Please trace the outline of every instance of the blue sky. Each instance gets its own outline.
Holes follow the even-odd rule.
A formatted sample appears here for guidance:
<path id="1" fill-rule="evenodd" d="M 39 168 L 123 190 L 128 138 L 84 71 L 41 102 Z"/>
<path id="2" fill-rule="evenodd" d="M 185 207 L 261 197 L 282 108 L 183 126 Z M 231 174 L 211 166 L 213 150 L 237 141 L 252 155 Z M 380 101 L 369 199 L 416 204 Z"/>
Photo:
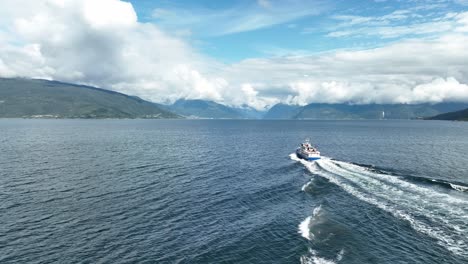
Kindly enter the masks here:
<path id="1" fill-rule="evenodd" d="M 170 103 L 182 98 L 211 100 L 231 106 L 248 105 L 257 109 L 266 109 L 277 103 L 304 105 L 310 103 L 409 103 L 468 102 L 468 0 L 249 0 L 228 1 L 148 0 L 1 0 L 0 5 L 0 77 L 25 77 L 50 79 L 90 85 L 138 96 L 144 99 L 161 103 Z"/>
<path id="2" fill-rule="evenodd" d="M 357 0 L 353 1 L 339 0 L 331 1 L 275 0 L 249 1 L 188 1 L 184 0 L 164 1 L 134 0 L 132 2 L 142 22 L 156 23 L 168 31 L 186 38 L 199 50 L 222 61 L 230 63 L 253 57 L 265 57 L 315 53 L 339 49 L 360 49 L 377 47 L 406 38 L 423 37 L 434 37 L 444 32 L 443 28 L 433 30 L 429 32 L 415 30 L 407 32 L 380 34 L 376 31 L 399 27 L 425 26 L 424 24 L 440 18 L 451 12 L 456 12 L 467 8 L 467 1 L 435 1 L 413 0 L 402 1 L 380 0 Z M 245 22 L 244 26 L 238 25 Z"/>

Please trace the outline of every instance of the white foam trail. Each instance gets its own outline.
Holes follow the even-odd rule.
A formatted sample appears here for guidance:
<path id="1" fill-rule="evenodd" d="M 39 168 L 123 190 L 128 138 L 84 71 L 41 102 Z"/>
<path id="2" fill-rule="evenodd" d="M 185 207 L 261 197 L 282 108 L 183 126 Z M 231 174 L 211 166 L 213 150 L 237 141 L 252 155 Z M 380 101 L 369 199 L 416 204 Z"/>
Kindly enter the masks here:
<path id="1" fill-rule="evenodd" d="M 431 236 L 437 239 L 448 248 L 452 251 L 461 251 L 461 248 L 468 247 L 466 239 L 468 235 L 468 201 L 457 198 L 444 193 L 440 193 L 430 188 L 418 186 L 392 176 L 368 171 L 362 174 L 351 171 L 344 170 L 342 175 L 349 173 L 360 181 L 365 181 L 367 185 L 365 189 L 376 190 L 372 193 L 382 202 L 391 203 L 393 208 L 399 208 L 413 219 L 427 218 L 431 223 L 422 224 L 421 220 L 416 223 L 410 221 L 415 229 Z M 357 167 L 363 170 L 364 168 L 351 164 L 332 161 L 341 164 L 346 168 L 351 167 Z M 383 188 L 387 191 L 382 192 Z"/>
<path id="2" fill-rule="evenodd" d="M 299 232 L 302 236 L 308 240 L 312 240 L 311 239 L 313 235 L 310 232 L 310 226 L 311 216 L 310 216 L 305 219 L 305 220 L 300 223 L 299 228 Z"/>
<path id="3" fill-rule="evenodd" d="M 341 261 L 343 257 L 345 252 L 344 249 L 341 249 L 341 250 L 338 254 L 336 258 L 337 263 L 338 262 Z"/>
<path id="4" fill-rule="evenodd" d="M 359 178 L 356 174 L 346 174 L 337 167 L 325 162 L 320 164 L 326 171 L 342 176 L 367 191 L 371 191 L 371 193 L 365 193 L 358 189 L 350 186 L 343 182 L 338 181 L 337 185 L 341 186 L 344 190 L 360 199 L 376 206 L 381 209 L 386 211 L 398 218 L 408 221 L 413 229 L 437 239 L 440 244 L 454 253 L 464 255 L 465 253 L 466 243 L 461 239 L 467 236 L 457 232 L 450 234 L 447 233 L 447 227 L 443 227 L 437 226 L 441 217 L 434 217 L 434 213 L 429 212 L 438 201 L 431 201 L 430 196 L 419 196 L 414 193 L 408 192 L 406 193 L 399 189 L 394 187 L 376 182 L 369 178 L 363 181 L 363 177 Z M 421 216 L 428 217 L 435 223 L 429 225 L 416 219 L 415 216 Z M 442 222 L 445 223 L 458 221 L 460 219 L 454 219 L 450 222 L 448 217 L 449 212 L 442 211 L 438 213 L 445 216 Z M 448 229 L 464 229 L 458 225 L 452 226 L 448 225 Z M 444 209 L 442 205 L 438 210 Z M 425 209 L 425 205 L 430 208 Z M 404 205 L 402 209 L 400 205 Z"/>
<path id="5" fill-rule="evenodd" d="M 300 159 L 299 159 L 295 153 L 293 153 L 288 156 L 293 160 L 298 161 L 302 160 Z"/>
<path id="6" fill-rule="evenodd" d="M 293 153 L 289 155 L 292 160 L 299 161 L 299 162 L 304 160 L 301 160 L 303 159 L 298 158 L 296 154 L 294 153 Z M 313 179 L 311 180 L 304 185 L 303 185 L 301 189 L 302 191 L 306 191 L 306 190 L 310 184 L 312 184 Z"/>
<path id="7" fill-rule="evenodd" d="M 321 205 L 315 208 L 314 208 L 312 216 L 307 217 L 305 220 L 300 223 L 298 233 L 299 233 L 305 238 L 309 240 L 311 240 L 315 237 L 314 236 L 311 232 L 310 228 L 311 226 L 311 222 L 316 220 L 319 215 L 321 211 Z"/>
<path id="8" fill-rule="evenodd" d="M 341 261 L 343 257 L 344 253 L 344 249 L 341 250 L 338 254 L 335 260 L 335 261 L 327 259 L 317 256 L 317 252 L 315 250 L 311 249 L 309 249 L 309 252 L 310 256 L 302 256 L 300 260 L 301 262 L 301 264 L 335 264 Z"/>
<path id="9" fill-rule="evenodd" d="M 435 238 L 443 246 L 456 254 L 464 256 L 468 255 L 468 246 L 466 240 L 468 236 L 467 222 L 468 212 L 467 201 L 442 193 L 404 181 L 394 176 L 373 172 L 360 166 L 344 162 L 336 161 L 327 158 L 311 163 L 291 156 L 291 159 L 299 161 L 311 172 L 327 179 L 355 197 L 390 213 L 396 217 L 407 221 L 415 230 Z"/>
<path id="10" fill-rule="evenodd" d="M 312 180 L 302 186 L 301 190 L 303 191 L 307 191 L 306 190 L 309 186 L 310 185 L 312 184 Z"/>
<path id="11" fill-rule="evenodd" d="M 356 183 L 366 190 L 376 190 L 372 192 L 375 197 L 384 202 L 390 201 L 395 207 L 399 208 L 403 207 L 405 211 L 414 216 L 423 216 L 438 225 L 441 223 L 448 229 L 453 229 L 453 234 L 463 237 L 467 236 L 468 212 L 468 201 L 449 196 L 448 194 L 438 192 L 430 188 L 418 186 L 400 179 L 394 176 L 376 173 L 356 165 L 343 162 L 331 161 L 340 166 L 333 166 L 327 169 L 331 172 L 341 175 L 352 176 Z M 439 232 L 444 233 L 443 228 L 439 228 L 435 225 L 432 229 Z M 455 239 L 456 244 L 460 242 L 459 239 Z M 326 164 L 322 164 L 326 168 Z"/>
<path id="12" fill-rule="evenodd" d="M 410 183 L 393 176 L 372 172 L 356 165 L 343 162 L 333 161 L 330 164 L 326 163 L 319 163 L 327 171 L 340 175 L 344 175 L 349 177 L 353 177 L 354 182 L 359 184 L 369 190 L 375 189 L 379 191 L 385 189 L 385 192 L 380 192 L 372 193 L 377 197 L 382 198 L 387 200 L 391 200 L 395 203 L 407 205 L 407 207 L 425 211 L 424 214 L 440 221 L 448 223 L 445 217 L 447 212 L 451 215 L 455 215 L 459 218 L 464 218 L 468 219 L 468 214 L 464 213 L 463 210 L 459 210 L 461 204 L 468 207 L 468 201 L 452 197 L 447 194 L 442 193 Z M 409 192 L 412 197 L 408 197 Z M 414 201 L 418 201 L 416 204 Z"/>
<path id="13" fill-rule="evenodd" d="M 455 184 L 451 184 L 450 182 L 450 186 L 454 189 L 458 191 L 465 192 L 467 192 L 468 191 L 468 187 L 464 186 L 457 185 Z"/>
<path id="14" fill-rule="evenodd" d="M 468 204 L 468 201 L 456 198 L 448 194 L 442 193 L 423 187 L 417 185 L 398 178 L 398 177 L 393 176 L 385 174 L 373 172 L 363 167 L 353 164 L 345 162 L 339 161 L 331 161 L 336 164 L 337 164 L 350 171 L 350 172 L 354 172 L 382 180 L 388 183 L 397 184 L 401 187 L 407 188 L 420 194 L 425 195 L 437 196 L 438 199 L 443 199 L 453 203 Z M 455 185 L 459 187 L 468 189 L 467 187 Z"/>
<path id="15" fill-rule="evenodd" d="M 336 263 L 330 260 L 324 259 L 326 258 L 321 258 L 316 256 L 308 257 L 304 256 L 302 257 L 301 258 L 301 263 L 304 264 L 334 264 Z"/>
<path id="16" fill-rule="evenodd" d="M 322 209 L 322 206 L 321 205 L 319 206 L 315 208 L 314 208 L 313 212 L 313 216 L 314 218 L 318 216 L 320 213 Z"/>

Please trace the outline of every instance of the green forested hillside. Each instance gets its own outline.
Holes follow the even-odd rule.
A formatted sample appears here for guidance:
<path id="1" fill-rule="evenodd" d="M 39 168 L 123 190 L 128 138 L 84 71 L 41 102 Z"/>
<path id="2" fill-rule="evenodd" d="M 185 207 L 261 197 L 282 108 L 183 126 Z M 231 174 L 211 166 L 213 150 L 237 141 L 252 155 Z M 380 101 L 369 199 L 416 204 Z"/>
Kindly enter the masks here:
<path id="1" fill-rule="evenodd" d="M 87 86 L 77 85 L 53 81 L 30 79 L 6 78 L 0 78 L 0 117 L 7 118 L 122 118 L 178 118 L 179 116 L 163 109 L 158 105 L 141 99 L 116 92 Z"/>
<path id="2" fill-rule="evenodd" d="M 447 120 L 464 121 L 468 121 L 468 108 L 460 111 L 459 111 L 442 114 L 428 118 L 428 119 L 435 120 Z"/>

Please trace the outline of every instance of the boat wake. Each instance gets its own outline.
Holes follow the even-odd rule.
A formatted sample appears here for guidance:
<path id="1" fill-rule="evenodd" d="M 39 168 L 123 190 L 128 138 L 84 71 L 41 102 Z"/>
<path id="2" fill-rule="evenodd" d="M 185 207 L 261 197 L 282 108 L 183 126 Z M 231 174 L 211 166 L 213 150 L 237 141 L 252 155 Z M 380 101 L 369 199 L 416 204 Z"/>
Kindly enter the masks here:
<path id="1" fill-rule="evenodd" d="M 307 217 L 299 226 L 299 233 L 305 238 L 309 240 L 311 240 L 314 238 L 314 234 L 311 231 L 311 226 L 312 224 L 317 222 L 321 212 L 321 206 L 317 206 L 313 211 L 313 212 L 312 216 Z"/>
<path id="2" fill-rule="evenodd" d="M 338 186 L 348 193 L 359 199 L 375 206 L 410 224 L 412 228 L 436 240 L 438 244 L 444 247 L 456 255 L 468 257 L 468 200 L 463 197 L 442 192 L 428 186 L 419 185 L 392 175 L 351 163 L 334 160 L 324 157 L 319 161 L 310 162 L 297 158 L 296 154 L 290 154 L 291 159 L 300 162 L 312 173 L 324 178 Z M 305 230 L 304 226 L 310 226 L 306 219 L 300 227 L 301 233 L 305 238 L 311 239 L 310 230 L 305 234 L 301 230 Z M 302 188 L 306 191 L 308 183 Z"/>
<path id="3" fill-rule="evenodd" d="M 318 256 L 316 251 L 309 249 L 309 256 L 302 256 L 300 260 L 301 262 L 301 264 L 335 264 L 341 261 L 342 257 L 343 259 L 344 250 L 342 249 L 338 254 L 334 260 L 331 260 L 321 257 Z"/>

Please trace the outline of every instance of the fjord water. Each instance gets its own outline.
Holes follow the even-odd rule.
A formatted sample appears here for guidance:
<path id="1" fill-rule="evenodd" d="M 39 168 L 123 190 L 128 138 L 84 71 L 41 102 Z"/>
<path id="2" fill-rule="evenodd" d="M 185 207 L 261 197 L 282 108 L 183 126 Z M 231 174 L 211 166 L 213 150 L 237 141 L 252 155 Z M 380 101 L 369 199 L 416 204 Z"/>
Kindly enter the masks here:
<path id="1" fill-rule="evenodd" d="M 468 123 L 435 121 L 274 121 L 233 120 L 0 120 L 0 263 L 302 263 L 468 263 Z M 291 154 L 299 143 L 309 136 L 326 158 L 317 162 L 301 161 Z"/>

